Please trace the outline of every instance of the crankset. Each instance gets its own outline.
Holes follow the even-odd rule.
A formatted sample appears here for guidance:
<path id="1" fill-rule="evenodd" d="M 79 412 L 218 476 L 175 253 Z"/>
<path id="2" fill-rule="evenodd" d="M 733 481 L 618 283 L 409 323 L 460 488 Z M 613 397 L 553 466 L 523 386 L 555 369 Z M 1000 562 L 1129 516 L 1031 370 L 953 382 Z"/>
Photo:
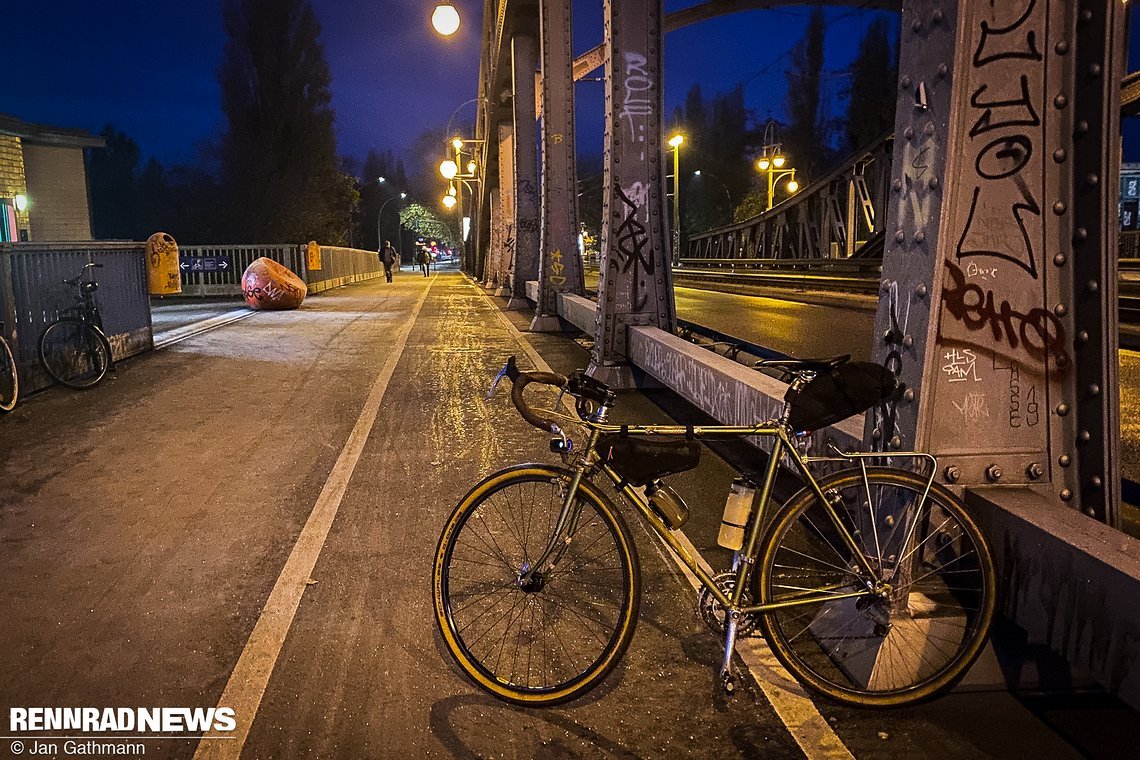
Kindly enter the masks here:
<path id="1" fill-rule="evenodd" d="M 702 587 L 698 600 L 698 613 L 710 630 L 719 635 L 724 636 L 727 631 L 727 617 L 725 609 L 707 588 Z M 713 579 L 719 589 L 727 596 L 731 597 L 736 583 L 736 573 L 729 571 L 716 575 Z M 737 631 L 738 637 L 749 636 L 755 632 L 757 621 L 755 616 L 751 614 L 742 614 L 739 621 Z M 742 597 L 742 603 L 746 606 L 753 603 L 747 590 Z"/>

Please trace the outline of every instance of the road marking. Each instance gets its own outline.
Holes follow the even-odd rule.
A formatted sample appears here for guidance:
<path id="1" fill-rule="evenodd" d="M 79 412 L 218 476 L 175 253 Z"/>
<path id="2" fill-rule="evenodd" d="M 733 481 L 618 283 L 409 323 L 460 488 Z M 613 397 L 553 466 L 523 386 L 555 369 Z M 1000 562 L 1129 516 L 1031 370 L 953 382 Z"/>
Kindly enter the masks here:
<path id="1" fill-rule="evenodd" d="M 818 710 L 804 689 L 776 659 L 763 639 L 750 637 L 738 640 L 736 650 L 788 731 L 809 760 L 854 760 L 854 757 Z M 554 371 L 531 344 L 525 333 L 518 329 L 478 284 L 471 282 L 472 286 L 489 301 L 495 313 L 539 371 Z M 637 523 L 652 537 L 658 553 L 671 558 L 695 591 L 701 590 L 701 582 L 669 547 L 638 519 Z M 674 535 L 710 576 L 716 574 L 683 532 L 673 531 Z M 573 404 L 563 395 L 563 401 L 573 413 Z"/>
<path id="2" fill-rule="evenodd" d="M 218 707 L 228 707 L 234 710 L 237 726 L 231 736 L 237 741 L 215 742 L 200 742 L 194 756 L 195 760 L 217 760 L 239 758 L 279 655 L 312 572 L 377 416 L 390 380 L 401 357 L 410 334 L 434 281 L 433 276 L 397 333 L 393 347 L 375 379 L 358 418 L 320 493 L 312 510 L 277 580 L 218 702 Z"/>
<path id="3" fill-rule="evenodd" d="M 248 308 L 241 308 L 220 315 L 177 328 L 156 333 L 153 337 L 154 349 L 158 350 L 203 333 L 252 316 L 257 312 Z"/>

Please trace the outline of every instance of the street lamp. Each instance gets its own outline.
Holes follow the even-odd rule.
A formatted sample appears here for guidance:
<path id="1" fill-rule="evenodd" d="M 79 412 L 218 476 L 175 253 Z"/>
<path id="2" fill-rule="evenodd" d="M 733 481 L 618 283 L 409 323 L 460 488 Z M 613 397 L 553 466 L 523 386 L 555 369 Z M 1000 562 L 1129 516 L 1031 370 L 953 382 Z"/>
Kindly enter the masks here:
<path id="1" fill-rule="evenodd" d="M 378 247 L 382 245 L 381 224 L 382 215 L 386 207 L 392 200 L 396 200 L 398 196 L 394 196 L 388 199 L 382 204 L 378 213 L 377 222 L 377 229 Z M 400 192 L 398 198 L 402 200 L 407 197 L 407 192 Z"/>
<path id="2" fill-rule="evenodd" d="M 672 259 L 675 266 L 680 264 L 680 245 L 681 237 L 680 214 L 680 186 L 679 163 L 679 148 L 684 142 L 684 136 L 676 132 L 668 141 L 668 145 L 672 147 L 673 151 L 673 244 Z"/>
<path id="3" fill-rule="evenodd" d="M 726 198 L 730 212 L 733 208 L 733 204 L 730 191 L 728 189 L 726 184 L 715 174 L 698 169 L 693 172 L 693 176 L 697 178 L 702 178 L 706 177 L 710 178 L 721 186 Z"/>
<path id="4" fill-rule="evenodd" d="M 454 195 L 449 194 L 442 197 L 442 201 L 443 205 L 449 210 L 450 210 L 458 203 Z"/>
<path id="5" fill-rule="evenodd" d="M 449 36 L 455 33 L 459 29 L 460 23 L 460 17 L 456 8 L 451 4 L 450 0 L 441 0 L 432 13 L 431 20 L 433 26 L 437 32 L 443 36 Z"/>
<path id="6" fill-rule="evenodd" d="M 770 210 L 774 207 L 774 195 L 776 183 L 784 177 L 791 177 L 786 184 L 787 191 L 792 195 L 799 190 L 799 184 L 795 179 L 795 168 L 782 169 L 786 163 L 786 158 L 779 153 L 763 155 L 757 162 L 757 167 L 759 171 L 767 175 L 768 191 L 765 211 Z"/>
<path id="7" fill-rule="evenodd" d="M 453 179 L 458 172 L 458 166 L 455 161 L 448 159 L 442 162 L 439 167 L 440 174 L 446 179 L 449 180 Z"/>

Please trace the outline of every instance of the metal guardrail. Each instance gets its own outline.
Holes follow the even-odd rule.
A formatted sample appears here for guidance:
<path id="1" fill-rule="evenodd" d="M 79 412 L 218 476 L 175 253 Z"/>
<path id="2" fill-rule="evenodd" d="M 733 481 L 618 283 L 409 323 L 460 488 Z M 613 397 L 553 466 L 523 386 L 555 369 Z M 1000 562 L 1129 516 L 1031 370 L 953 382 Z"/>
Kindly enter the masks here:
<path id="1" fill-rule="evenodd" d="M 114 359 L 119 360 L 154 348 L 147 284 L 144 244 L 131 242 L 37 243 L 0 243 L 0 321 L 4 322 L 5 335 L 15 351 L 22 392 L 30 392 L 48 386 L 52 382 L 40 366 L 38 358 L 38 340 L 46 327 L 60 317 L 62 312 L 76 306 L 78 294 L 75 288 L 64 284 L 65 279 L 74 278 L 86 263 L 93 262 L 103 265 L 94 272 L 99 284 L 97 300 L 105 331 L 110 339 Z"/>
<path id="2" fill-rule="evenodd" d="M 380 276 L 383 269 L 376 252 L 333 246 L 321 246 L 321 268 L 309 270 L 305 246 L 294 244 L 265 244 L 261 245 L 192 246 L 180 247 L 180 257 L 226 257 L 231 264 L 224 270 L 196 272 L 182 269 L 183 296 L 199 297 L 240 295 L 242 274 L 256 258 L 267 257 L 287 267 L 307 283 L 310 293 L 316 293 L 335 287 Z"/>

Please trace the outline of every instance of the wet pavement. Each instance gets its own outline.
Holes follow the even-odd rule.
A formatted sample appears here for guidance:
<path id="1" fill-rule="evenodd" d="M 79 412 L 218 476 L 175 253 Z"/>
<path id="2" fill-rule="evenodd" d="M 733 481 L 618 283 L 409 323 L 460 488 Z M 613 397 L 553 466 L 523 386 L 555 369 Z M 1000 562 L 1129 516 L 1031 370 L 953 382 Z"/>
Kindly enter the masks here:
<path id="1" fill-rule="evenodd" d="M 819 746 L 801 745 L 752 679 L 729 701 L 712 690 L 719 642 L 696 616 L 692 590 L 644 530 L 633 527 L 645 578 L 640 623 L 626 659 L 601 687 L 577 702 L 553 709 L 527 710 L 499 703 L 470 684 L 450 661 L 435 632 L 430 591 L 431 560 L 443 521 L 468 487 L 493 469 L 526 460 L 552 461 L 545 437 L 520 419 L 503 392 L 487 400 L 486 386 L 509 355 L 525 356 L 525 340 L 555 369 L 564 372 L 586 363 L 583 347 L 561 335 L 519 335 L 530 315 L 508 312 L 457 273 L 357 284 L 312 297 L 295 312 L 261 313 L 119 365 L 117 374 L 89 393 L 52 390 L 36 395 L 0 421 L 0 605 L 6 616 L 0 631 L 0 712 L 21 706 L 213 706 L 232 694 L 244 740 L 202 740 L 202 756 L 263 758 L 512 757 L 821 757 Z M 1071 706 L 993 692 L 956 694 L 924 707 L 873 714 L 809 701 L 799 717 L 821 716 L 855 757 L 1103 757 L 1140 739 L 1134 712 L 1105 699 L 1077 723 Z M 669 480 L 691 502 L 693 544 L 711 548 L 732 470 L 723 458 L 706 451 L 700 468 Z M 628 421 L 658 421 L 694 413 L 659 391 L 623 394 L 617 410 Z M 192 740 L 149 739 L 147 757 L 191 757 L 199 745 Z M 1079 734 L 1101 720 L 1103 749 Z M 296 593 L 295 613 L 278 602 L 282 591 Z"/>

